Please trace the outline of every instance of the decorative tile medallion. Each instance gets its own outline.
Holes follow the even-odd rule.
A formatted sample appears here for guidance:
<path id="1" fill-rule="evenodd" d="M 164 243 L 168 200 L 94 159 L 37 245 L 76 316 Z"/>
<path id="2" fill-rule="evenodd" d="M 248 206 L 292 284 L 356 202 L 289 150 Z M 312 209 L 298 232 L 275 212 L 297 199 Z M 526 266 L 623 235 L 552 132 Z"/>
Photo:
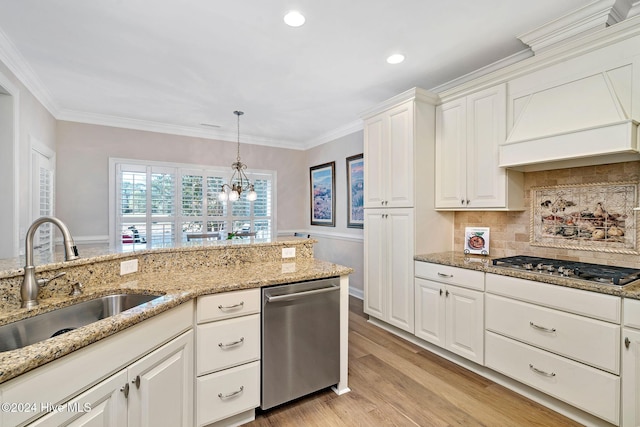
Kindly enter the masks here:
<path id="1" fill-rule="evenodd" d="M 636 218 L 634 209 L 637 205 L 637 182 L 614 182 L 607 183 L 537 187 L 531 189 L 531 216 L 530 239 L 531 245 L 548 247 L 617 253 L 638 254 Z"/>

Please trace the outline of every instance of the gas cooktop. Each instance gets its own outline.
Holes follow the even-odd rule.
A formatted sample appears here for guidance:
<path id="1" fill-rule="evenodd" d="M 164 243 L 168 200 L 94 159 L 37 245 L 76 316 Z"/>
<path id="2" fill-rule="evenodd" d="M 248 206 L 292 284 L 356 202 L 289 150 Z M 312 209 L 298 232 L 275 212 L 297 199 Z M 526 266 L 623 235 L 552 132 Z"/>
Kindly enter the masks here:
<path id="1" fill-rule="evenodd" d="M 608 284 L 618 286 L 622 286 L 640 278 L 640 269 L 570 261 L 529 256 L 510 256 L 512 257 L 498 258 L 492 260 L 493 266 L 528 271 L 537 273 L 586 280 L 603 284 Z"/>

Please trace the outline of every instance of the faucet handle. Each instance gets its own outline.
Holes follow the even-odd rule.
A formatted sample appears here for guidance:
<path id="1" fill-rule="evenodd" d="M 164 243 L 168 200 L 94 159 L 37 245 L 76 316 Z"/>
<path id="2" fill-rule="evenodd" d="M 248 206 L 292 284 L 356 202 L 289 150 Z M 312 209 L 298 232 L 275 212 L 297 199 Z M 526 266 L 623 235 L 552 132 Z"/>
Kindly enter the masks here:
<path id="1" fill-rule="evenodd" d="M 65 273 L 67 272 L 61 272 L 49 278 L 43 278 L 37 279 L 37 282 L 38 286 L 44 286 L 48 284 L 50 282 L 67 274 Z"/>
<path id="2" fill-rule="evenodd" d="M 81 295 L 83 292 L 84 285 L 80 282 L 74 282 L 76 283 L 72 284 L 72 288 L 70 294 L 68 295 L 73 296 Z"/>

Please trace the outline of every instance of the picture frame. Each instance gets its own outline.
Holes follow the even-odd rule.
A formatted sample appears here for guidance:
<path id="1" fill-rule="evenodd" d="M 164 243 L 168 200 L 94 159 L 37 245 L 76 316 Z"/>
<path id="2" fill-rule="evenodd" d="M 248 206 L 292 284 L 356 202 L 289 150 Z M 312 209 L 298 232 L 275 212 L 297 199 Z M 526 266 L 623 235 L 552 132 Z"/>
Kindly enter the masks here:
<path id="1" fill-rule="evenodd" d="M 346 158 L 347 184 L 347 228 L 364 228 L 364 160 L 363 153 L 352 156 Z"/>
<path id="2" fill-rule="evenodd" d="M 310 221 L 311 225 L 335 227 L 335 208 L 336 204 L 335 179 L 335 161 L 334 161 L 310 167 Z"/>

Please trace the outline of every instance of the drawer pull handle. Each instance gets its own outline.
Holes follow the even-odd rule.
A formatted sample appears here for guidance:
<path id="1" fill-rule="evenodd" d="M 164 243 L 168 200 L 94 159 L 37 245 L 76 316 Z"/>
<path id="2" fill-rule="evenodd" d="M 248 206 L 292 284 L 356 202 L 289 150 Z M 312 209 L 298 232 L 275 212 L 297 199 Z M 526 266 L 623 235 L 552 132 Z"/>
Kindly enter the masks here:
<path id="1" fill-rule="evenodd" d="M 530 321 L 530 326 L 536 329 L 543 331 L 544 332 L 553 333 L 557 332 L 555 328 L 548 328 L 541 326 L 537 325 L 534 323 Z"/>
<path id="2" fill-rule="evenodd" d="M 242 393 L 245 387 L 241 386 L 240 389 L 231 393 L 224 395 L 221 393 L 218 394 L 218 397 L 222 400 L 224 400 L 229 399 L 238 395 Z"/>
<path id="3" fill-rule="evenodd" d="M 218 308 L 223 311 L 233 310 L 236 309 L 241 308 L 244 306 L 244 302 L 242 301 L 239 303 L 234 305 L 228 306 L 219 305 Z"/>
<path id="4" fill-rule="evenodd" d="M 238 340 L 230 343 L 225 344 L 221 343 L 218 344 L 221 349 L 224 349 L 236 346 L 244 343 L 244 337 L 242 337 Z"/>
<path id="5" fill-rule="evenodd" d="M 549 373 L 542 370 L 538 369 L 531 364 L 529 364 L 529 369 L 536 373 L 547 377 L 554 377 L 557 375 L 554 373 Z"/>
<path id="6" fill-rule="evenodd" d="M 446 274 L 438 272 L 437 274 L 439 277 L 448 278 L 453 278 L 453 275 L 450 274 Z"/>

